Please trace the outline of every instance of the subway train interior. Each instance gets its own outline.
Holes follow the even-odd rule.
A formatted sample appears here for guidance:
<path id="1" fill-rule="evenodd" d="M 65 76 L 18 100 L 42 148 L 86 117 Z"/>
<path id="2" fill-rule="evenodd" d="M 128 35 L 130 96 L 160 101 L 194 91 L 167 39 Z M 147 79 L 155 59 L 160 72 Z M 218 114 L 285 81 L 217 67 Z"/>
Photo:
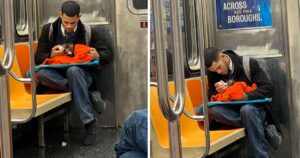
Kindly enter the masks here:
<path id="1" fill-rule="evenodd" d="M 146 108 L 147 104 L 148 89 L 147 85 L 148 29 L 148 0 L 142 0 L 75 0 L 81 5 L 81 21 L 96 29 L 97 33 L 105 39 L 105 44 L 113 53 L 113 58 L 111 63 L 97 70 L 95 84 L 107 106 L 101 115 L 96 115 L 98 120 L 98 134 L 99 138 L 97 144 L 93 146 L 83 146 L 84 128 L 72 106 L 70 93 L 36 94 L 35 80 L 33 76 L 26 77 L 26 72 L 34 67 L 33 57 L 43 25 L 51 23 L 58 18 L 63 1 L 59 0 L 0 0 L 0 7 L 0 40 L 1 44 L 0 51 L 0 79 L 1 132 L 0 157 L 7 158 L 56 157 L 54 158 L 77 157 L 91 158 L 98 157 L 116 157 L 113 146 L 119 138 L 120 130 L 129 114 L 136 110 Z"/>
<path id="2" fill-rule="evenodd" d="M 274 89 L 271 105 L 283 131 L 283 139 L 281 144 L 276 150 L 269 146 L 271 155 L 275 158 L 300 158 L 300 143 L 299 139 L 300 123 L 299 111 L 300 107 L 299 53 L 300 49 L 300 2 L 296 0 L 193 0 L 186 1 L 182 0 L 151 0 L 150 15 L 150 73 L 151 77 L 150 90 L 150 154 L 152 158 L 175 157 L 188 157 L 192 158 L 205 157 L 241 157 L 245 158 L 254 156 L 247 149 L 248 144 L 247 135 L 244 128 L 228 130 L 218 130 L 210 131 L 203 125 L 208 125 L 207 112 L 200 116 L 194 111 L 203 103 L 207 102 L 207 89 L 204 65 L 204 49 L 213 46 L 221 50 L 228 49 L 234 50 L 240 55 L 255 58 L 272 82 Z"/>

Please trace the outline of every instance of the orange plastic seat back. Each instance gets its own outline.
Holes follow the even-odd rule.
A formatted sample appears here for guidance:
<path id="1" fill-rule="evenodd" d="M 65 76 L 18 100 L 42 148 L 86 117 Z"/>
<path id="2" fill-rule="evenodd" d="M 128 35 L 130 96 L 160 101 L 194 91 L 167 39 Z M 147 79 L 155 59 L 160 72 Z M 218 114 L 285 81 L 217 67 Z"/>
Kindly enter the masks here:
<path id="1" fill-rule="evenodd" d="M 24 43 L 25 44 L 17 44 L 15 47 L 16 56 L 18 63 L 18 64 L 20 67 L 20 69 L 22 77 L 26 77 L 26 73 L 30 68 L 30 58 L 29 49 L 28 45 Z"/>
<path id="2" fill-rule="evenodd" d="M 30 56 L 29 47 L 28 43 L 18 43 L 17 45 L 16 43 L 15 50 L 16 54 L 16 58 L 18 62 L 18 64 L 20 68 L 21 75 L 22 77 L 26 77 L 26 73 L 30 68 Z M 31 89 L 30 84 L 24 84 L 27 92 L 30 93 Z M 38 42 L 34 42 L 34 52 L 36 51 Z"/>
<path id="3" fill-rule="evenodd" d="M 12 78 L 10 74 L 9 76 L 10 90 L 10 96 L 13 100 L 14 97 L 21 97 L 22 95 L 22 94 L 26 93 L 26 91 L 24 87 L 24 84 Z M 19 68 L 18 61 L 15 60 L 17 60 L 15 57 L 14 62 L 12 68 L 13 72 L 18 76 L 21 76 L 21 73 Z M 3 56 L 3 52 L 4 48 L 2 44 L 0 47 L 1 52 L 0 50 L 0 56 Z M 19 49 L 19 47 L 19 45 L 16 45 L 16 48 Z M 23 48 L 23 46 L 20 47 L 21 48 Z"/>
<path id="4" fill-rule="evenodd" d="M 194 78 L 196 79 L 192 79 L 186 80 L 186 86 L 189 94 L 191 98 L 191 101 L 193 105 L 194 111 L 203 103 L 202 94 L 202 82 L 200 78 Z M 202 129 L 204 129 L 204 125 L 202 121 L 198 121 L 198 126 Z M 207 88 L 208 89 L 208 82 L 206 79 L 206 86 Z M 207 92 L 209 91 L 207 90 Z"/>
<path id="5" fill-rule="evenodd" d="M 28 43 L 18 43 L 17 45 L 16 43 L 15 49 L 16 53 L 16 57 L 18 61 L 19 67 L 20 65 L 20 69 L 22 76 L 22 77 L 26 77 L 26 73 L 30 68 L 30 56 L 29 47 Z M 36 51 L 37 47 L 37 42 L 34 42 L 34 52 Z"/>
<path id="6" fill-rule="evenodd" d="M 167 119 L 163 116 L 163 114 L 160 109 L 157 92 L 157 87 L 151 86 L 150 89 L 150 98 L 151 98 L 150 102 L 151 120 L 160 145 L 165 148 L 169 148 L 169 138 L 168 127 L 168 123 Z M 204 137 L 204 133 L 200 131 L 200 130 L 197 124 L 197 121 L 192 120 L 184 115 L 182 114 L 180 118 L 181 134 L 182 146 L 185 147 L 204 146 L 204 141 L 200 139 Z M 194 113 L 190 98 L 188 94 L 186 94 L 186 98 L 185 105 L 186 108 L 190 113 L 194 114 Z M 172 96 L 174 96 L 174 84 L 170 82 L 169 87 L 170 91 Z"/>

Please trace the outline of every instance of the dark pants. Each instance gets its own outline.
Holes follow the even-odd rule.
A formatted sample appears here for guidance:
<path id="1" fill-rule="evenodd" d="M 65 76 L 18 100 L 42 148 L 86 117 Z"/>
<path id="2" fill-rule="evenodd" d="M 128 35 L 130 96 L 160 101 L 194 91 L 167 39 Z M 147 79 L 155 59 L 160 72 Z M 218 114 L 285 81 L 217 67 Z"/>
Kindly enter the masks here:
<path id="1" fill-rule="evenodd" d="M 241 106 L 225 105 L 220 105 L 211 107 L 211 113 L 212 117 L 216 122 L 235 127 L 245 127 L 247 134 L 249 142 L 249 145 L 252 152 L 251 153 L 257 158 L 265 158 L 269 157 L 267 141 L 265 135 L 264 129 L 264 125 L 266 118 L 266 114 L 263 107 L 260 105 L 250 104 L 246 104 Z"/>
<path id="2" fill-rule="evenodd" d="M 89 72 L 82 69 L 82 68 L 76 66 L 72 66 L 64 70 L 42 69 L 40 69 L 37 73 L 38 76 L 41 84 L 52 89 L 64 91 L 71 91 L 73 103 L 78 114 L 83 124 L 86 124 L 94 120 L 94 116 L 92 103 L 91 103 L 89 95 L 89 87 L 91 86 L 92 82 L 92 78 Z"/>

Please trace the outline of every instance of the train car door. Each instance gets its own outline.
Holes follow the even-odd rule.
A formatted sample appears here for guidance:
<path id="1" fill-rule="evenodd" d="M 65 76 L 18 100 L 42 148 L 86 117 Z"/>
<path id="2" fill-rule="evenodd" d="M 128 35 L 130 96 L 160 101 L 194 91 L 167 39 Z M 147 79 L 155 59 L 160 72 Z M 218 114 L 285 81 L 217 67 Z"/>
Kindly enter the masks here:
<path id="1" fill-rule="evenodd" d="M 147 56 L 148 38 L 147 34 L 148 30 L 148 15 L 147 17 L 148 11 L 147 12 L 148 0 L 131 0 L 123 1 L 115 0 L 116 10 L 115 20 L 116 24 L 116 52 L 114 60 L 115 64 L 115 76 L 116 86 L 115 88 L 116 96 L 117 114 L 119 123 L 117 124 L 122 124 L 125 119 L 133 110 L 147 107 L 147 81 L 148 77 L 147 68 L 147 62 L 148 64 Z"/>

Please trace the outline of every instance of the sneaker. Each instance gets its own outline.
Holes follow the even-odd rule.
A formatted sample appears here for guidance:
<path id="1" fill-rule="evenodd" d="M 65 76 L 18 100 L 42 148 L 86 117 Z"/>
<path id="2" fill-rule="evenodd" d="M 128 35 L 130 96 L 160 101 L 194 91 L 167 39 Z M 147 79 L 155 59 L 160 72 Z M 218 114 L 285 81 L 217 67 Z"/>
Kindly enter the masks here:
<path id="1" fill-rule="evenodd" d="M 94 91 L 90 93 L 90 95 L 91 101 L 95 110 L 98 114 L 101 114 L 102 112 L 106 107 L 106 103 L 102 100 L 101 95 L 98 91 Z"/>
<path id="2" fill-rule="evenodd" d="M 282 139 L 280 134 L 278 132 L 274 124 L 270 124 L 272 125 L 267 125 L 265 130 L 266 132 L 266 137 L 270 144 L 274 149 L 277 149 L 281 143 L 282 140 L 280 139 Z"/>
<path id="3" fill-rule="evenodd" d="M 97 143 L 98 135 L 97 123 L 97 119 L 95 118 L 94 120 L 86 124 L 85 125 L 85 133 L 86 131 L 85 139 L 83 144 L 87 146 L 93 145 Z"/>

